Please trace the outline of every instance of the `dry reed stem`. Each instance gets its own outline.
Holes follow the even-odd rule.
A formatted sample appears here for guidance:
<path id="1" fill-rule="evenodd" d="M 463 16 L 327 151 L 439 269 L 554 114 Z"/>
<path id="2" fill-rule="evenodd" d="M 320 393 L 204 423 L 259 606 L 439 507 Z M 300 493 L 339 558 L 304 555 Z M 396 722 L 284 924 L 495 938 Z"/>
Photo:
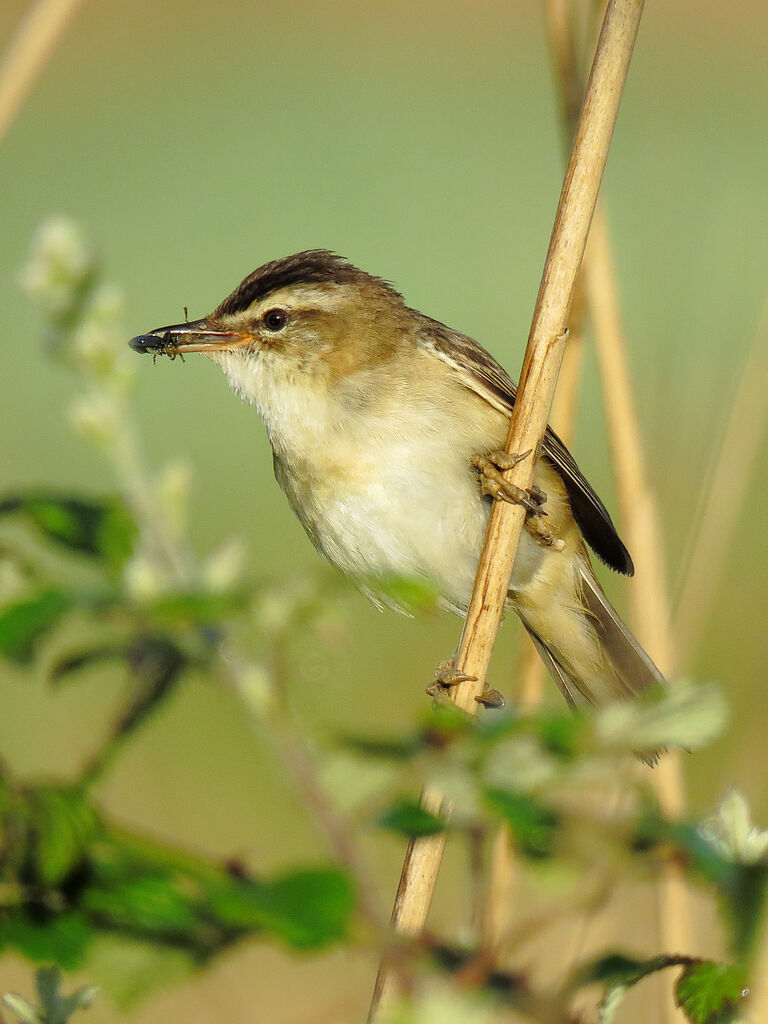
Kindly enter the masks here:
<path id="1" fill-rule="evenodd" d="M 615 474 L 624 530 L 630 547 L 644 576 L 630 588 L 631 619 L 638 634 L 666 672 L 672 671 L 672 648 L 669 629 L 669 610 L 655 503 L 647 481 L 640 432 L 634 405 L 606 219 L 602 203 L 598 201 L 582 274 L 587 283 L 589 310 L 593 320 L 606 416 L 612 441 Z M 553 59 L 559 77 L 564 122 L 569 133 L 574 130 L 580 94 L 580 72 L 567 0 L 544 0 Z M 670 869 L 659 884 L 659 928 L 662 944 L 667 950 L 688 949 L 690 938 L 690 899 L 680 874 Z M 678 754 L 667 758 L 654 775 L 654 785 L 666 812 L 679 814 L 683 805 L 683 791 Z M 663 999 L 662 1020 L 683 1019 L 671 999 Z M 579 945 L 586 936 L 583 930 Z"/>
<path id="2" fill-rule="evenodd" d="M 586 90 L 582 112 L 560 198 L 519 381 L 519 388 L 505 448 L 510 452 L 537 451 L 545 431 L 567 337 L 566 326 L 578 270 L 580 266 L 645 0 L 609 0 Z M 476 697 L 481 694 L 505 604 L 513 564 L 526 515 L 523 507 L 498 501 L 492 506 L 474 588 L 455 659 L 457 669 L 475 679 L 458 685 L 450 692 L 455 704 L 469 713 L 477 711 Z M 422 840 L 409 844 L 393 916 L 394 929 L 420 931 L 427 917 L 444 845 L 432 843 L 426 857 Z M 370 1013 L 371 1021 L 394 993 L 393 977 L 385 961 L 379 971 Z M 530 458 L 520 461 L 506 476 L 520 488 L 531 487 L 536 460 Z M 443 804 L 439 794 L 431 790 L 426 794 L 432 807 Z"/>
<path id="3" fill-rule="evenodd" d="M 616 480 L 623 526 L 630 547 L 646 577 L 630 586 L 631 620 L 641 639 L 648 646 L 666 672 L 671 670 L 671 649 L 666 586 L 653 497 L 647 483 L 639 425 L 636 416 L 605 213 L 602 202 L 598 201 L 581 276 L 587 283 L 588 305 L 593 325 Z M 546 18 L 554 64 L 559 78 L 564 123 L 569 134 L 575 129 L 581 85 L 580 65 L 568 0 L 545 0 Z M 659 931 L 664 948 L 687 948 L 690 935 L 690 913 L 685 885 L 679 874 L 669 870 L 660 884 Z M 654 780 L 661 802 L 670 813 L 681 811 L 683 801 L 679 762 L 675 754 L 661 765 Z M 662 1019 L 681 1019 L 671 999 L 663 997 Z M 582 950 L 589 926 L 586 920 L 574 943 L 573 958 Z"/>
<path id="4" fill-rule="evenodd" d="M 670 618 L 661 538 L 653 493 L 649 485 L 620 312 L 606 217 L 601 204 L 596 211 L 588 249 L 585 275 L 605 410 L 609 433 L 622 527 L 637 567 L 637 576 L 628 589 L 631 620 L 639 638 L 665 673 L 674 671 L 673 653 L 669 628 Z"/>
<path id="5" fill-rule="evenodd" d="M 638 568 L 638 577 L 629 588 L 630 621 L 639 638 L 667 675 L 674 671 L 669 605 L 661 540 L 653 493 L 649 486 L 622 325 L 606 216 L 602 202 L 598 201 L 584 263 L 584 276 L 595 342 L 623 531 Z M 659 886 L 659 932 L 665 951 L 682 952 L 690 949 L 691 931 L 690 901 L 683 877 L 673 868 L 668 869 Z M 565 117 L 572 116 L 574 98 L 578 92 L 578 63 L 565 0 L 547 0 L 548 21 L 558 71 L 576 79 L 562 89 L 571 102 L 565 104 Z M 664 757 L 651 778 L 661 805 L 667 814 L 679 816 L 685 807 L 680 755 L 674 752 Z M 683 1019 L 671 1000 L 664 1000 L 663 1019 Z"/>
<path id="6" fill-rule="evenodd" d="M 482 945 L 492 958 L 509 932 L 516 863 L 515 853 L 508 827 L 501 824 L 492 841 L 486 885 L 486 894 L 481 936 Z M 570 443 L 574 430 L 582 379 L 584 356 L 584 342 L 583 335 L 585 302 L 582 266 L 577 279 L 568 325 L 569 335 L 549 421 L 566 445 Z M 561 107 L 565 158 L 567 159 L 575 132 L 582 99 L 581 76 L 571 62 L 575 58 L 567 23 L 567 0 L 545 0 L 550 45 Z M 524 712 L 534 711 L 541 704 L 547 672 L 544 663 L 527 634 L 519 627 L 520 640 L 514 677 L 517 681 L 517 706 Z"/>
<path id="7" fill-rule="evenodd" d="M 743 508 L 748 486 L 768 425 L 768 343 L 768 304 L 767 300 L 744 364 L 716 461 L 705 496 L 674 620 L 674 632 L 680 666 L 687 667 L 691 661 L 723 574 L 727 554 L 734 539 L 738 518 Z"/>
<path id="8" fill-rule="evenodd" d="M 648 481 L 620 314 L 606 219 L 601 204 L 596 211 L 585 264 L 585 276 L 612 455 L 622 527 L 637 567 L 637 577 L 629 588 L 630 622 L 640 641 L 649 651 L 663 672 L 668 675 L 675 671 L 669 621 L 669 608 L 660 535 L 654 497 Z M 662 949 L 670 954 L 691 952 L 692 929 L 690 896 L 681 870 L 669 864 L 659 882 L 658 927 Z M 662 809 L 668 816 L 680 817 L 685 803 L 680 753 L 676 751 L 664 756 L 650 778 Z M 660 1021 L 686 1020 L 669 994 L 662 1001 Z"/>
<path id="9" fill-rule="evenodd" d="M 13 122 L 36 79 L 41 72 L 81 0 L 40 0 L 26 14 L 10 43 L 0 64 L 0 141 L 4 137 Z"/>
<path id="10" fill-rule="evenodd" d="M 639 572 L 629 589 L 630 623 L 666 675 L 675 670 L 670 629 L 670 615 L 661 539 L 654 497 L 649 486 L 623 331 L 606 217 L 602 203 L 598 202 L 585 258 L 584 276 L 597 356 L 623 532 Z M 659 883 L 658 929 L 662 948 L 670 953 L 690 951 L 692 932 L 690 896 L 681 872 L 670 865 Z M 662 759 L 651 779 L 664 812 L 679 817 L 685 803 L 680 756 L 676 751 Z M 661 1003 L 661 1021 L 684 1020 L 667 991 Z M 576 71 L 576 60 L 558 65 Z M 567 20 L 558 18 L 561 30 L 567 30 Z M 563 0 L 550 0 L 562 8 Z"/>
<path id="11" fill-rule="evenodd" d="M 764 1024 L 768 1019 L 768 916 L 764 916 L 762 930 L 757 947 L 757 953 L 751 971 L 751 993 L 745 1014 L 739 1016 L 739 1020 L 744 1024 Z"/>
<path id="12" fill-rule="evenodd" d="M 649 486 L 622 325 L 606 216 L 602 204 L 598 201 L 584 263 L 584 274 L 608 428 L 623 531 L 638 568 L 638 576 L 629 588 L 630 621 L 639 638 L 667 675 L 675 670 L 670 630 L 670 614 L 662 547 L 653 493 Z M 662 944 L 668 952 L 681 952 L 690 949 L 691 926 L 689 898 L 683 878 L 672 867 L 660 883 L 659 927 Z M 666 755 L 651 778 L 664 812 L 678 817 L 685 806 L 679 753 Z M 574 45 L 563 37 L 566 32 L 570 36 L 564 0 L 549 0 L 552 26 L 557 33 L 557 49 Z M 559 69 L 578 75 L 575 57 L 558 59 Z M 665 1003 L 664 1014 L 682 1019 L 670 1001 Z"/>

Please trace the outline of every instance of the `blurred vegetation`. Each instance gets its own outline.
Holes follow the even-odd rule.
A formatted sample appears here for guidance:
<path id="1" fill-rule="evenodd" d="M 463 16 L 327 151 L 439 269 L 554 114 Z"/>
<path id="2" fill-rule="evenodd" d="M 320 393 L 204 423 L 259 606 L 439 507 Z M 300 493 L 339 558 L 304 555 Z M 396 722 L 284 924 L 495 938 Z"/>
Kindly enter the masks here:
<path id="1" fill-rule="evenodd" d="M 454 756 L 403 736 L 423 714 L 421 685 L 457 639 L 455 620 L 381 616 L 323 572 L 270 477 L 268 445 L 252 412 L 231 399 L 213 368 L 197 363 L 137 367 L 142 385 L 131 393 L 129 361 L 124 358 L 106 407 L 127 417 L 117 436 L 143 442 L 142 481 L 160 532 L 188 514 L 187 528 L 171 540 L 181 564 L 148 554 L 147 542 L 165 544 L 148 525 L 129 468 L 102 447 L 110 427 L 88 359 L 78 354 L 65 375 L 60 323 L 51 323 L 50 359 L 40 358 L 38 310 L 19 293 L 17 269 L 43 212 L 70 211 L 97 242 L 127 290 L 99 294 L 115 355 L 133 333 L 211 309 L 242 276 L 264 260 L 314 245 L 331 247 L 398 284 L 412 304 L 477 337 L 514 373 L 519 363 L 561 176 L 558 121 L 539 4 L 239 4 L 100 2 L 83 6 L 1 150 L 3 246 L 0 304 L 7 368 L 0 384 L 2 494 L 0 586 L 12 629 L 0 679 L 2 770 L 22 835 L 16 852 L 32 865 L 86 863 L 98 853 L 72 823 L 65 850 L 40 853 L 34 816 L 84 807 L 95 831 L 196 896 L 195 913 L 206 909 L 194 874 L 269 887 L 290 873 L 329 867 L 327 841 L 290 781 L 284 758 L 294 736 L 357 838 L 359 856 L 388 903 L 403 852 L 395 826 L 408 818 L 422 773 L 450 774 Z M 768 118 L 764 5 L 750 0 L 734 7 L 674 0 L 647 8 L 605 182 L 644 434 L 663 519 L 671 579 L 681 579 L 693 513 L 765 293 L 768 137 L 754 128 Z M 349 940 L 303 958 L 275 951 L 272 941 L 234 947 L 191 981 L 189 950 L 95 926 L 82 974 L 124 1000 L 161 983 L 166 990 L 132 1012 L 140 1021 L 253 1019 L 254 985 L 266 1015 L 305 1022 L 360 1019 L 372 983 L 371 931 L 353 917 Z M 768 814 L 762 689 L 768 642 L 765 622 L 767 462 L 762 459 L 732 541 L 726 577 L 690 671 L 724 682 L 733 726 L 687 762 L 694 818 L 705 818 L 732 785 L 743 789 L 763 820 Z M 444 940 L 442 964 L 398 1018 L 410 1022 L 488 1021 L 489 1007 L 442 985 L 445 972 L 463 963 L 456 921 L 472 898 L 462 841 L 452 845 L 431 919 Z M 588 364 L 574 452 L 610 508 L 614 508 L 597 388 Z M 625 877 L 641 886 L 618 920 L 631 963 L 650 964 L 648 864 L 633 851 Z M 701 877 L 696 953 L 706 960 L 743 961 L 709 905 L 732 906 L 709 875 Z M 392 747 L 413 751 L 401 761 L 337 746 L 341 734 L 393 736 Z M 564 861 L 553 855 L 527 858 L 522 874 L 557 867 L 537 889 L 547 907 L 560 900 Z M 0 989 L 30 990 L 30 968 L 8 949 L 0 965 Z M 743 803 L 732 803 L 730 858 L 751 847 Z M 506 690 L 516 641 L 508 625 L 499 641 L 496 685 Z M 64 427 L 61 412 L 77 391 L 70 419 L 112 459 L 112 468 Z M 40 881 L 35 893 L 42 915 L 62 912 L 56 883 Z M 28 0 L 11 0 L 0 8 L 0 36 L 8 38 Z M 565 917 L 567 907 L 605 894 L 582 875 L 583 894 L 535 920 Z M 541 961 L 566 962 L 569 950 L 546 933 Z M 642 984 L 637 1017 L 627 996 L 621 1019 L 648 1020 Z M 452 774 L 456 799 L 476 775 L 463 767 Z M 634 969 L 611 974 L 614 1001 Z M 204 467 L 205 487 L 191 484 L 190 460 Z M 105 999 L 87 1016 L 116 1019 Z M 312 628 L 293 630 L 294 610 Z M 551 826 L 533 843 L 548 848 Z M 292 722 L 288 738 L 272 726 Z"/>
<path id="2" fill-rule="evenodd" d="M 638 776 L 630 754 L 646 758 L 669 746 L 701 747 L 719 733 L 727 716 L 720 690 L 681 683 L 634 703 L 607 707 L 589 718 L 570 713 L 490 714 L 478 722 L 439 702 L 422 727 L 395 737 L 340 736 L 333 745 L 318 743 L 290 697 L 296 635 L 310 635 L 318 645 L 333 634 L 333 588 L 321 579 L 265 585 L 242 582 L 229 546 L 200 561 L 185 537 L 186 479 L 171 465 L 154 478 L 144 470 L 131 404 L 132 364 L 121 337 L 119 292 L 103 282 L 98 264 L 72 223 L 58 218 L 43 226 L 23 278 L 27 292 L 46 312 L 48 354 L 75 372 L 84 390 L 72 403 L 70 420 L 110 463 L 120 493 L 103 497 L 45 489 L 7 494 L 0 502 L 0 516 L 13 520 L 25 541 L 4 540 L 0 627 L 0 656 L 18 666 L 39 665 L 53 687 L 75 686 L 84 668 L 107 661 L 123 665 L 128 695 L 113 724 L 92 737 L 94 747 L 75 780 L 28 784 L 1 765 L 0 947 L 67 970 L 93 969 L 97 981 L 125 1002 L 206 963 L 233 944 L 254 936 L 308 952 L 339 942 L 391 957 L 409 997 L 390 1012 L 391 1021 L 423 1021 L 444 998 L 446 978 L 459 977 L 464 994 L 453 1006 L 451 1020 L 502 1019 L 510 1007 L 524 1020 L 576 1024 L 572 996 L 587 986 L 601 987 L 599 1022 L 610 1024 L 626 991 L 661 969 L 677 969 L 676 1000 L 692 1024 L 728 1024 L 740 1011 L 753 961 L 768 877 L 768 833 L 752 828 L 744 798 L 734 792 L 708 824 L 670 818 L 659 806 L 645 776 Z M 434 934 L 393 945 L 371 890 L 370 870 L 359 848 L 358 830 L 375 826 L 407 838 L 449 831 L 484 843 L 503 824 L 550 904 L 545 920 L 602 904 L 620 877 L 657 878 L 670 862 L 712 893 L 720 906 L 727 963 L 666 951 L 642 959 L 612 947 L 575 965 L 559 986 L 545 989 L 524 974 L 505 974 L 476 935 L 461 944 Z M 100 808 L 95 785 L 192 668 L 237 691 L 245 714 L 272 740 L 273 750 L 333 851 L 333 863 L 283 867 L 276 875 L 255 874 L 236 858 L 217 864 L 118 826 Z M 57 1024 L 93 998 L 91 988 L 61 1002 L 55 973 L 39 973 L 40 1010 L 12 993 L 5 1001 L 26 1024 Z M 417 806 L 412 783 L 436 778 L 454 807 L 450 824 Z M 107 972 L 93 955 L 103 941 L 145 951 L 151 969 L 137 973 L 131 955 L 116 956 Z M 502 943 L 509 954 L 542 921 L 516 921 Z M 407 580 L 403 592 L 413 600 L 415 581 Z"/>

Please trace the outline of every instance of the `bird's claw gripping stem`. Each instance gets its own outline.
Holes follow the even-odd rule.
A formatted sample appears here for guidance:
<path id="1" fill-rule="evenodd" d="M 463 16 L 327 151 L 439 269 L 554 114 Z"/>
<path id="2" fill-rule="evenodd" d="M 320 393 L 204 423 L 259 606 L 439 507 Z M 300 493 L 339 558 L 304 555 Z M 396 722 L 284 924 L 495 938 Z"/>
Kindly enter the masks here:
<path id="1" fill-rule="evenodd" d="M 511 454 L 503 450 L 493 451 L 485 455 L 477 454 L 471 460 L 472 466 L 478 470 L 480 475 L 481 488 L 483 495 L 489 495 L 496 499 L 522 505 L 529 515 L 547 515 L 541 507 L 546 500 L 546 495 L 539 489 L 535 487 L 525 490 L 511 483 L 503 476 L 504 472 L 512 468 L 531 454 L 531 449 L 523 453 Z"/>
<path id="2" fill-rule="evenodd" d="M 460 683 L 470 681 L 476 681 L 476 677 L 467 674 L 457 669 L 453 659 L 449 659 L 440 663 L 437 667 L 433 683 L 426 690 L 427 695 L 438 698 L 444 697 L 447 691 Z M 500 708 L 504 706 L 504 699 L 500 692 L 486 687 L 483 692 L 474 698 L 477 702 L 490 709 Z"/>
<path id="3" fill-rule="evenodd" d="M 504 707 L 505 703 L 504 698 L 498 690 L 486 687 L 482 694 L 475 697 L 475 701 L 480 704 L 489 709 L 499 709 Z"/>
<path id="4" fill-rule="evenodd" d="M 547 513 L 542 506 L 546 503 L 547 495 L 541 489 L 534 485 L 525 490 L 511 483 L 502 474 L 512 468 L 532 453 L 530 449 L 522 453 L 511 454 L 503 450 L 493 451 L 484 455 L 478 454 L 471 459 L 471 465 L 479 471 L 482 495 L 489 495 L 495 499 L 521 505 L 526 511 L 525 526 L 531 536 L 541 545 L 559 550 L 563 549 L 564 543 L 549 526 L 542 521 L 542 517 L 546 517 Z"/>
<path id="5" fill-rule="evenodd" d="M 464 682 L 475 681 L 477 677 L 465 674 L 457 669 L 452 658 L 439 663 L 436 669 L 433 682 L 425 691 L 430 696 L 438 696 L 444 691 Z"/>

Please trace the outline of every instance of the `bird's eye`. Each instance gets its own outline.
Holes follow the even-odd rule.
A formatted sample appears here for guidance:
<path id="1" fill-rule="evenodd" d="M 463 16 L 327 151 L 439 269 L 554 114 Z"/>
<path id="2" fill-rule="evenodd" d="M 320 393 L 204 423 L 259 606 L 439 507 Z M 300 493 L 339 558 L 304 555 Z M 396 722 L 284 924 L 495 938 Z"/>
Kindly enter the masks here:
<path id="1" fill-rule="evenodd" d="M 288 322 L 288 314 L 284 309 L 274 308 L 265 313 L 263 319 L 265 325 L 268 330 L 275 332 L 282 330 Z"/>

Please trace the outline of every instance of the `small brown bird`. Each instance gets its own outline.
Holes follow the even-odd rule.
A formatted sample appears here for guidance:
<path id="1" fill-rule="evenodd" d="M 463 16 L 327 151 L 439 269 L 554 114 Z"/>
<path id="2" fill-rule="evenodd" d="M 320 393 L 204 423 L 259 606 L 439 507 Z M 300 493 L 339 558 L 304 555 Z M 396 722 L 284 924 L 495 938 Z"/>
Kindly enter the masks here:
<path id="1" fill-rule="evenodd" d="M 334 253 L 314 249 L 268 263 L 253 272 L 209 315 L 197 321 L 160 328 L 130 341 L 136 351 L 171 355 L 202 351 L 221 367 L 235 393 L 256 406 L 266 426 L 273 451 L 275 476 L 315 547 L 381 605 L 391 603 L 386 593 L 377 593 L 377 582 L 397 576 L 427 578 L 437 589 L 446 608 L 462 614 L 468 604 L 489 511 L 489 494 L 524 503 L 530 528 L 522 534 L 508 597 L 568 702 L 600 702 L 632 696 L 662 676 L 609 603 L 593 573 L 585 543 L 611 568 L 631 576 L 634 567 L 607 511 L 556 434 L 547 429 L 531 493 L 517 492 L 507 485 L 499 469 L 508 468 L 501 453 L 517 388 L 506 372 L 476 341 L 408 307 L 390 283 L 361 271 Z"/>

